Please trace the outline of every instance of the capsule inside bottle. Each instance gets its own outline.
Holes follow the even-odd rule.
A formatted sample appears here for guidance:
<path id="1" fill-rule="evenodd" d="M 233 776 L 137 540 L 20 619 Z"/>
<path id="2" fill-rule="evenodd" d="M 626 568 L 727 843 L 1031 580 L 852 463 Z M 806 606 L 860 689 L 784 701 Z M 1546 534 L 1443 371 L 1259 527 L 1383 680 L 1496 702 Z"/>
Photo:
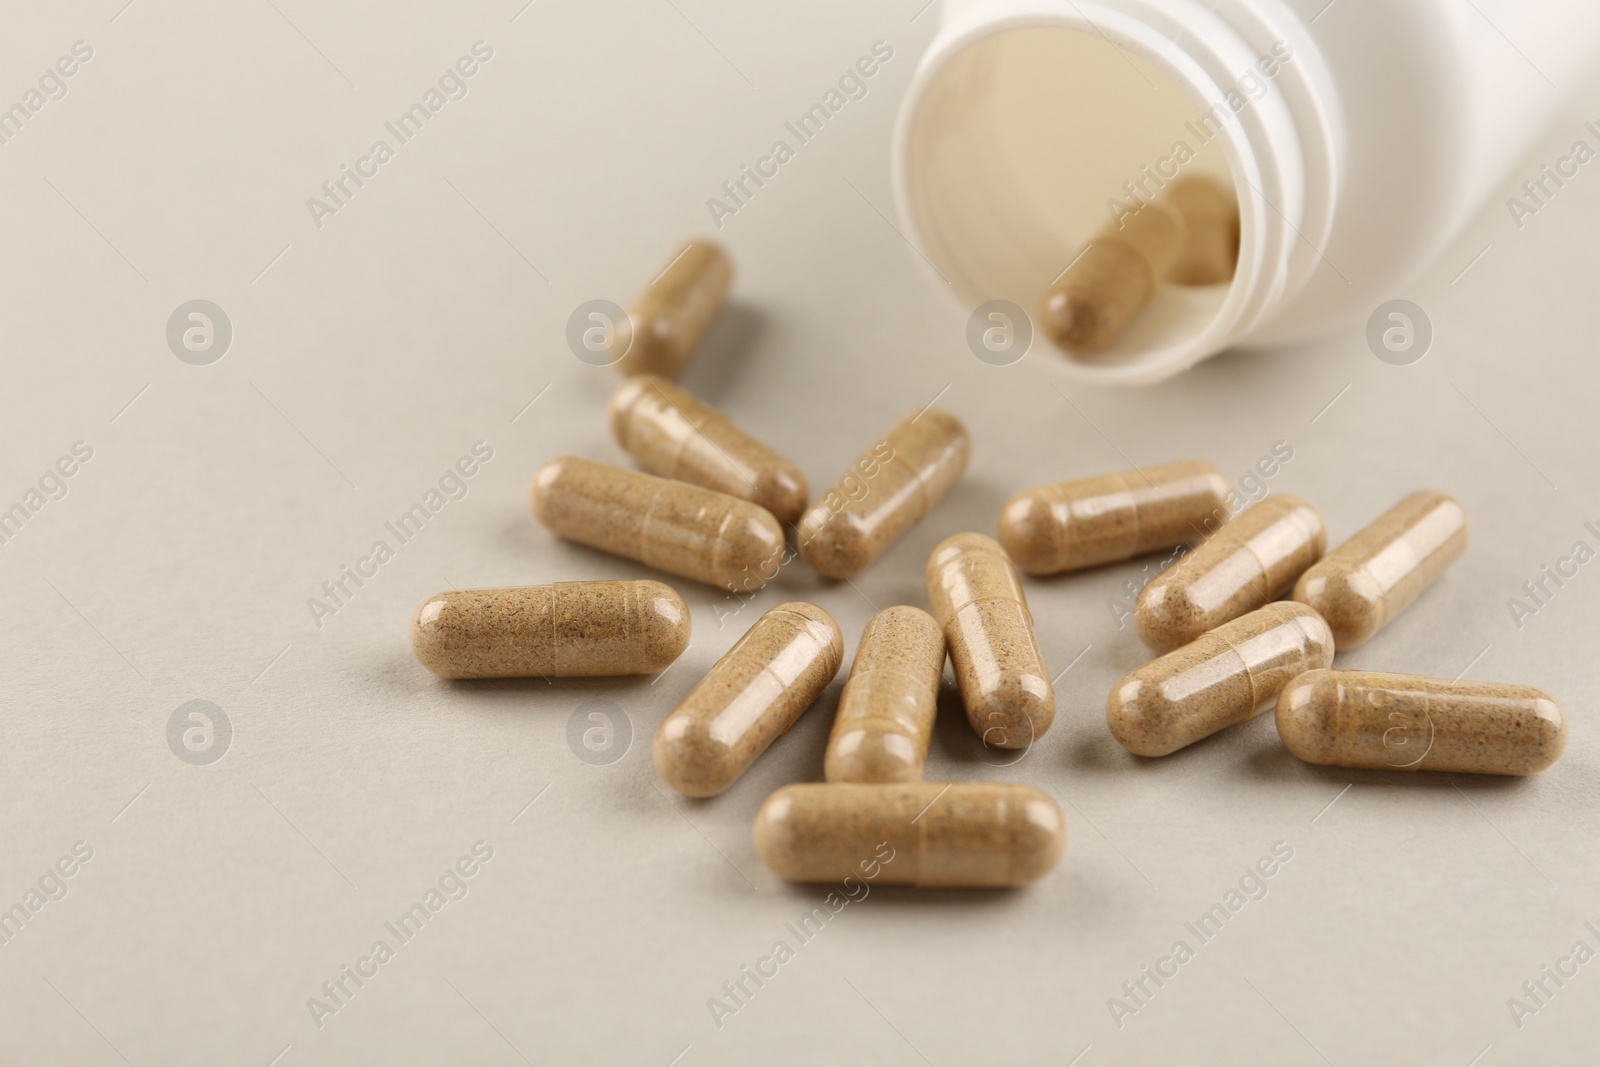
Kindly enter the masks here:
<path id="1" fill-rule="evenodd" d="M 1109 224 L 1089 241 L 1045 293 L 1040 313 L 1043 332 L 1068 355 L 1090 355 L 1107 345 L 1151 299 L 1159 282 L 1178 257 L 1187 238 L 1183 219 L 1166 205 L 1154 200 Z"/>
<path id="2" fill-rule="evenodd" d="M 1359 671 L 1317 670 L 1298 677 L 1280 694 L 1275 711 L 1279 735 L 1290 752 L 1307 763 L 1374 770 L 1420 770 L 1525 776 L 1546 770 L 1563 754 L 1569 732 L 1562 708 L 1546 693 L 1536 688 L 1510 684 L 1431 679 L 1418 676 Z"/>
<path id="3" fill-rule="evenodd" d="M 1039 310 L 1043 332 L 1072 358 L 1087 359 L 1109 345 L 1151 300 L 1162 282 L 1180 286 L 1212 286 L 1230 282 L 1236 269 L 1241 229 L 1237 198 L 1231 188 L 1209 176 L 1185 176 L 1168 183 L 1153 200 L 1115 209 L 1115 218 L 1083 246 L 1047 290 Z"/>
<path id="4" fill-rule="evenodd" d="M 1186 239 L 1180 253 L 1167 272 L 1165 280 L 1177 285 L 1216 285 L 1230 281 L 1236 269 L 1241 229 L 1238 202 L 1233 190 L 1211 176 L 1181 177 L 1162 190 L 1162 199 L 1185 220 Z"/>
<path id="5" fill-rule="evenodd" d="M 1055 868 L 1066 847 L 1066 825 L 1059 807 L 1043 792 L 1023 785 L 980 782 L 948 783 L 922 782 L 889 784 L 795 784 L 771 793 L 756 814 L 753 835 L 756 850 L 766 865 L 783 879 L 799 882 L 865 882 L 926 887 L 1008 887 L 1034 883 Z"/>

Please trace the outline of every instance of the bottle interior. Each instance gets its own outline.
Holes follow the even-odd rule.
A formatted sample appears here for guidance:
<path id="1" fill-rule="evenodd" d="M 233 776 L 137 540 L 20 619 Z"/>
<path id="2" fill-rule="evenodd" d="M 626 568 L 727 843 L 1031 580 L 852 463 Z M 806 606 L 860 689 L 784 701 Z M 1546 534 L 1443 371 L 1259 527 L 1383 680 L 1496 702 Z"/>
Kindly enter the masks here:
<path id="1" fill-rule="evenodd" d="M 1236 118 L 1225 105 L 1209 115 L 1157 66 L 1099 35 L 1061 26 L 1028 26 L 991 33 L 961 50 L 934 74 L 909 121 L 905 160 L 906 194 L 926 254 L 968 308 L 991 299 L 1011 300 L 1037 321 L 1041 298 L 1088 238 L 1115 220 L 1119 205 L 1129 211 L 1160 192 L 1160 184 L 1180 175 L 1210 175 L 1234 189 L 1235 183 L 1217 132 Z M 1214 321 L 1231 285 L 1181 286 L 1162 283 L 1149 303 L 1107 347 L 1078 362 L 1103 365 L 1162 360 L 1162 353 L 1191 343 Z M 1036 333 L 1034 348 L 1044 359 L 1069 359 Z M 1250 240 L 1248 218 L 1241 248 Z"/>

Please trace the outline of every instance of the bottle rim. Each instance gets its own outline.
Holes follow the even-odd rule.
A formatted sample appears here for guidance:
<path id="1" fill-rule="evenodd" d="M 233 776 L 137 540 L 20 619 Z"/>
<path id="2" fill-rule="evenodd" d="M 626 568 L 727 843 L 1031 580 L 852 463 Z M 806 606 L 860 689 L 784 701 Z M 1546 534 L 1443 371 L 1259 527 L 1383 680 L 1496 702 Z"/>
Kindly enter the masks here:
<path id="1" fill-rule="evenodd" d="M 1167 378 L 1244 339 L 1303 287 L 1318 264 L 1332 218 L 1336 150 L 1324 69 L 1304 23 L 1289 18 L 1272 25 L 1257 19 L 1241 27 L 1188 0 L 1155 5 L 1139 0 L 1012 0 L 973 4 L 954 12 L 925 53 L 912 79 L 896 121 L 891 166 L 899 217 L 925 272 L 965 314 L 999 294 L 984 291 L 924 221 L 930 210 L 916 162 L 920 148 L 919 111 L 931 88 L 959 57 L 1003 33 L 1036 28 L 1063 28 L 1094 35 L 1139 58 L 1168 78 L 1201 112 L 1227 102 L 1229 89 L 1238 90 L 1238 76 L 1266 57 L 1260 42 L 1282 42 L 1292 57 L 1267 84 L 1267 91 L 1232 113 L 1214 134 L 1233 179 L 1241 214 L 1240 250 L 1235 276 L 1207 322 L 1178 329 L 1162 343 L 1105 360 L 1072 360 L 1034 330 L 1036 359 L 1072 379 L 1105 384 L 1143 384 Z"/>

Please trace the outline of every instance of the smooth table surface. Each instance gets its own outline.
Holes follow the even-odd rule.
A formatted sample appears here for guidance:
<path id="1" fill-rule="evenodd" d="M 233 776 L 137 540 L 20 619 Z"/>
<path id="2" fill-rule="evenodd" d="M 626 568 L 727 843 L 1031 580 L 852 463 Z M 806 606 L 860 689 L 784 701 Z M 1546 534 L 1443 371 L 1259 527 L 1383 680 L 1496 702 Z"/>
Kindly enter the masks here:
<path id="1" fill-rule="evenodd" d="M 0 948 L 0 1062 L 81 1064 L 742 1063 L 1577 1063 L 1591 1060 L 1600 983 L 1600 869 L 1596 830 L 1600 498 L 1595 473 L 1600 180 L 1584 172 L 1519 230 L 1496 201 L 1407 292 L 1433 320 L 1433 350 L 1410 367 L 1376 360 L 1358 322 L 1316 344 L 1220 358 L 1157 388 L 1082 389 L 1051 373 L 1047 347 L 1009 368 L 982 364 L 894 224 L 886 157 L 894 112 L 937 13 L 829 0 L 754 15 L 730 2 L 396 5 L 112 0 L 13 9 L 0 36 L 0 105 L 18 99 L 80 39 L 94 52 L 0 151 L 1 509 L 17 504 L 81 440 L 93 453 L 0 549 L 1 907 L 40 905 Z M 649 760 L 655 726 L 763 609 L 810 598 L 836 616 L 850 656 L 874 607 L 925 603 L 921 566 L 935 542 L 961 529 L 992 532 L 1001 502 L 1031 484 L 1190 457 L 1211 459 L 1237 482 L 1282 441 L 1293 454 L 1266 485 L 1316 503 L 1336 543 L 1418 486 L 1455 493 L 1473 519 L 1468 553 L 1394 625 L 1338 665 L 1537 684 L 1566 706 L 1573 742 L 1556 768 L 1529 782 L 1311 768 L 1284 752 L 1268 715 L 1157 762 L 1130 757 L 1109 737 L 1102 708 L 1114 680 L 1148 656 L 1116 606 L 1150 559 L 1026 585 L 1047 662 L 1059 676 L 1056 725 L 1019 760 L 978 745 L 947 682 L 928 777 L 1031 782 L 1059 799 L 1069 824 L 1069 852 L 1053 876 L 1020 892 L 925 892 L 879 887 L 794 935 L 830 890 L 781 884 L 755 857 L 749 827 L 760 800 L 783 783 L 814 779 L 843 677 L 726 795 L 700 803 L 669 793 Z M 552 538 L 528 514 L 530 474 L 558 453 L 624 462 L 601 418 L 616 372 L 580 363 L 564 342 L 569 314 L 592 298 L 625 303 L 681 237 L 713 231 L 736 261 L 735 294 L 682 382 L 798 462 L 819 494 L 878 432 L 935 397 L 972 429 L 970 472 L 930 517 L 852 584 L 823 582 L 797 562 L 747 604 L 669 577 L 691 604 L 695 636 L 681 660 L 655 679 L 442 683 L 414 663 L 406 635 L 414 609 L 435 590 L 659 574 Z M 894 56 L 717 231 L 706 205 L 881 39 Z M 167 318 L 193 298 L 224 308 L 234 335 L 222 359 L 200 367 L 174 357 Z M 404 144 L 385 130 L 481 39 L 493 52 Z M 422 531 L 402 541 L 388 529 L 480 443 L 493 457 L 444 490 Z M 382 138 L 393 156 L 318 219 L 305 203 Z M 1501 199 L 1579 136 L 1589 87 L 1501 189 Z M 1508 606 L 1546 566 L 1574 571 L 1535 612 Z M 210 738 L 178 708 L 195 699 L 223 709 Z M 333 601 L 322 588 L 358 564 L 371 575 Z M 1220 902 L 1230 918 L 1206 939 L 1189 928 Z M 1276 848 L 1273 875 L 1231 890 Z M 1546 965 L 1570 975 L 1528 995 Z M 423 903 L 403 941 L 389 926 Z"/>

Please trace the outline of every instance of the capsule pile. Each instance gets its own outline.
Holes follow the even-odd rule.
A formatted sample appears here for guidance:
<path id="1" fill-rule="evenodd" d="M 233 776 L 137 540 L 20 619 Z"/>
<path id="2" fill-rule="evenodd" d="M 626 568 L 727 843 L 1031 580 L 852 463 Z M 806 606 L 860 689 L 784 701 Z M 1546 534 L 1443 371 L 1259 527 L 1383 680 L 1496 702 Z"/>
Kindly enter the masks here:
<path id="1" fill-rule="evenodd" d="M 1070 358 L 1087 362 L 1113 342 L 1135 320 L 1164 284 L 1187 287 L 1220 285 L 1230 281 L 1236 270 L 1241 232 L 1239 207 L 1233 191 L 1210 176 L 1189 176 L 1169 183 L 1156 197 L 1133 210 L 1118 210 L 1114 219 L 1077 249 L 1043 296 L 1038 314 L 1043 333 Z"/>
<path id="2" fill-rule="evenodd" d="M 1136 633 L 1158 656 L 1126 673 L 1107 696 L 1106 725 L 1119 744 L 1139 757 L 1162 757 L 1273 708 L 1281 741 L 1301 761 L 1348 767 L 1503 774 L 1536 774 L 1560 757 L 1568 728 L 1559 705 L 1529 687 L 1331 669 L 1335 654 L 1373 639 L 1465 550 L 1469 526 L 1459 503 L 1440 491 L 1413 492 L 1329 554 L 1323 518 L 1303 499 L 1275 493 L 1230 518 L 1229 483 L 1211 463 L 1189 460 L 1025 489 L 1001 508 L 997 538 L 959 531 L 936 545 L 924 568 L 928 607 L 891 605 L 868 621 L 844 686 L 822 762 L 824 782 L 787 785 L 765 799 L 752 826 L 756 852 L 780 878 L 835 882 L 870 867 L 879 881 L 929 887 L 1025 885 L 1049 874 L 1065 851 L 1066 820 L 1050 795 L 1024 784 L 923 780 L 947 656 L 972 730 L 990 748 L 1026 750 L 1052 726 L 1057 700 L 1020 577 L 1061 574 L 1173 549 L 1183 554 L 1143 586 L 1132 613 Z M 531 512 L 555 535 L 735 594 L 758 591 L 797 555 L 825 578 L 847 579 L 865 570 L 935 508 L 965 473 L 972 442 L 956 416 L 932 407 L 908 413 L 869 445 L 816 502 L 801 468 L 674 382 L 730 289 L 733 268 L 722 248 L 701 239 L 682 246 L 634 302 L 614 361 L 626 376 L 607 409 L 611 435 L 645 472 L 574 456 L 552 458 L 532 478 Z M 578 677 L 660 673 L 688 647 L 691 615 L 680 593 L 657 581 L 606 580 L 440 593 L 423 603 L 412 622 L 412 648 L 421 665 L 443 678 Z M 766 611 L 663 720 L 653 740 L 653 764 L 665 784 L 690 797 L 724 792 L 821 697 L 844 663 L 844 635 L 822 607 L 794 600 Z M 1153 276 L 1199 285 L 1226 279 L 1238 220 L 1212 189 L 1178 188 L 1127 233 L 1091 243 L 1088 267 L 1062 280 L 1062 314 L 1082 331 L 1095 327 L 1077 284 L 1123 273 L 1137 296 Z M 1109 306 L 1124 322 L 1138 307 Z"/>

